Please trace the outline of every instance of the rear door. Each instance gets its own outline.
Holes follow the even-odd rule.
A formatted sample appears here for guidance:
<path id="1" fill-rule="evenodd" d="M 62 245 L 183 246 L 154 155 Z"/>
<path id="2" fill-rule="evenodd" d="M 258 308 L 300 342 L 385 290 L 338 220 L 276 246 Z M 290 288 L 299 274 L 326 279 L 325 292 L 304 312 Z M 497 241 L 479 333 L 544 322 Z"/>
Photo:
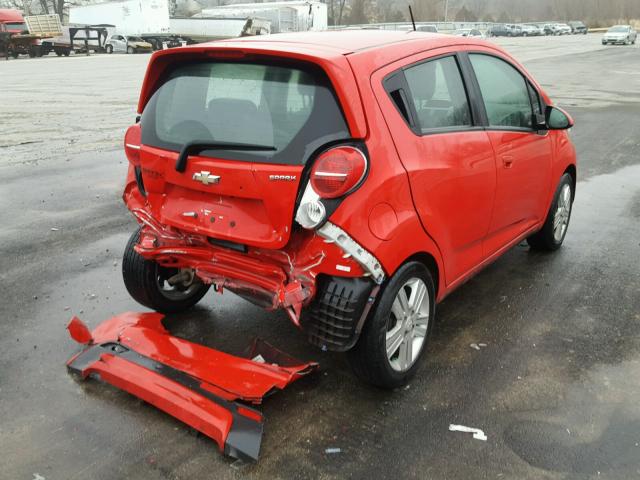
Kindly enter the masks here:
<path id="1" fill-rule="evenodd" d="M 487 132 L 496 154 L 497 183 L 495 201 L 489 232 L 485 245 L 485 255 L 491 255 L 540 222 L 546 214 L 546 201 L 549 191 L 552 159 L 551 142 L 547 131 L 534 130 L 535 116 L 543 112 L 538 94 L 523 74 L 506 59 L 485 53 L 469 53 L 469 59 L 476 76 L 487 118 Z"/>
<path id="2" fill-rule="evenodd" d="M 328 78 L 320 68 L 306 63 L 280 64 L 276 61 L 207 61 L 176 64 L 167 75 L 162 85 L 146 104 L 141 121 L 142 134 L 141 167 L 143 181 L 153 213 L 162 223 L 218 239 L 265 248 L 280 248 L 286 245 L 290 235 L 298 191 L 305 165 L 320 148 L 328 143 L 348 139 L 350 134 L 337 99 Z M 181 168 L 177 164 L 178 154 L 187 145 L 197 146 Z M 250 145 L 256 148 L 252 151 L 220 145 Z"/>
<path id="3" fill-rule="evenodd" d="M 461 58 L 451 49 L 440 49 L 411 57 L 386 68 L 372 76 L 372 85 L 385 116 L 401 161 L 407 171 L 416 210 L 426 231 L 437 243 L 445 263 L 445 278 L 449 285 L 482 262 L 482 243 L 488 230 L 493 204 L 495 185 L 495 162 L 491 144 L 479 121 L 474 104 L 470 101 L 463 78 Z"/>

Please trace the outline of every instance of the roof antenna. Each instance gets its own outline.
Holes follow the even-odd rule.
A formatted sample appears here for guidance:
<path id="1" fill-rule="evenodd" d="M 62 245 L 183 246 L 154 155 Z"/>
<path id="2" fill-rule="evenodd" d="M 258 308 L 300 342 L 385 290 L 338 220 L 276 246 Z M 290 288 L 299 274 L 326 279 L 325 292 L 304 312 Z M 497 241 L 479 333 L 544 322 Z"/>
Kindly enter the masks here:
<path id="1" fill-rule="evenodd" d="M 413 27 L 413 31 L 416 31 L 416 27 L 414 18 L 411 5 L 409 5 L 409 12 L 411 20 Z"/>

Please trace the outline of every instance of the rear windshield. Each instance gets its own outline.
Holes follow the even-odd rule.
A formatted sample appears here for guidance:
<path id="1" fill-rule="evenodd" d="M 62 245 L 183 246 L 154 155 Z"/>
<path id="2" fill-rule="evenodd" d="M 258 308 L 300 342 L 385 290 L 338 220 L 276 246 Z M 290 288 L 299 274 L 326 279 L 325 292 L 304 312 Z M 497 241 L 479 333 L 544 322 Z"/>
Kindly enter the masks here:
<path id="1" fill-rule="evenodd" d="M 183 65 L 172 71 L 165 82 L 154 94 L 145 108 L 141 121 L 143 144 L 175 151 L 179 151 L 186 142 L 230 142 L 275 147 L 274 151 L 255 152 L 222 150 L 204 151 L 202 155 L 228 159 L 285 164 L 303 164 L 316 149 L 328 142 L 350 138 L 348 128 L 329 81 L 322 70 L 311 66 L 286 66 L 258 63 L 205 62 Z"/>

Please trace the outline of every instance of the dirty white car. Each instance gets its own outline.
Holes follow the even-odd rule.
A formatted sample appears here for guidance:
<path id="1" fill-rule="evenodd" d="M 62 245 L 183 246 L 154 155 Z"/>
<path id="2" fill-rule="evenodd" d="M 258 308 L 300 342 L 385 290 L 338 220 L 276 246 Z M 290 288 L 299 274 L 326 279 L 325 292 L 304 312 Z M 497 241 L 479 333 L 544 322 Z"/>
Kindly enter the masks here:
<path id="1" fill-rule="evenodd" d="M 128 36 L 117 34 L 112 34 L 105 43 L 105 51 L 110 54 L 116 52 L 128 53 L 129 54 L 145 52 L 152 52 L 153 48 L 152 44 L 137 36 Z"/>
<path id="2" fill-rule="evenodd" d="M 613 44 L 621 44 L 628 45 L 635 44 L 637 39 L 637 33 L 635 29 L 628 25 L 617 25 L 610 28 L 604 35 L 602 39 L 602 45 Z"/>

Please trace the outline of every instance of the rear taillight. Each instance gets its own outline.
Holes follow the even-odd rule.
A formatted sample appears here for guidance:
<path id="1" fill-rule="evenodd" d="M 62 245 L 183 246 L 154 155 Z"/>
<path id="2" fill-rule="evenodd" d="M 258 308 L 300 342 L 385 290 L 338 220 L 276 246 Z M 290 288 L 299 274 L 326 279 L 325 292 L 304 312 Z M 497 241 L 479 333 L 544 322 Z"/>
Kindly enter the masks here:
<path id="1" fill-rule="evenodd" d="M 135 166 L 139 166 L 140 162 L 141 136 L 140 124 L 136 124 L 129 127 L 125 135 L 124 146 L 126 156 L 129 161 Z"/>
<path id="2" fill-rule="evenodd" d="M 296 221 L 304 228 L 313 229 L 322 225 L 340 203 L 340 201 L 327 202 L 322 200 L 336 199 L 352 192 L 361 184 L 367 170 L 367 158 L 363 151 L 355 147 L 343 145 L 326 150 L 317 157 L 311 170 L 309 182 L 306 187 L 296 213 Z"/>
<path id="3" fill-rule="evenodd" d="M 363 152 L 357 148 L 350 146 L 339 146 L 330 149 L 322 153 L 316 160 L 310 175 L 310 179 L 312 187 L 321 198 L 331 199 L 340 197 L 352 191 L 361 181 L 365 174 L 367 166 L 367 159 Z"/>

